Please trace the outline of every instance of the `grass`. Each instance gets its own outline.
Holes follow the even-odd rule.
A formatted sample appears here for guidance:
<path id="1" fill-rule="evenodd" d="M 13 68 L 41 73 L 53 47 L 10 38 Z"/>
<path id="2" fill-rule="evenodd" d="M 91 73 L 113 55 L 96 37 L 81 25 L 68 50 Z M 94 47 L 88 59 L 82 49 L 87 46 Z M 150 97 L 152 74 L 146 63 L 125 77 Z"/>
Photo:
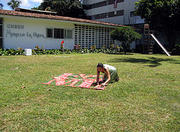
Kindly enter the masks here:
<path id="1" fill-rule="evenodd" d="M 143 55 L 139 54 L 129 55 L 86 54 L 72 54 L 74 55 L 45 56 L 16 56 L 0 57 L 0 131 L 56 131 L 171 131 L 176 132 L 180 131 L 180 57 L 178 56 L 168 57 L 164 55 Z M 65 87 L 66 86 L 43 85 L 40 83 L 49 81 L 54 76 L 64 73 L 75 73 L 96 74 L 96 66 L 98 62 L 106 63 L 115 66 L 118 70 L 120 78 L 119 82 L 111 84 L 103 91 L 90 90 L 86 89 Z"/>

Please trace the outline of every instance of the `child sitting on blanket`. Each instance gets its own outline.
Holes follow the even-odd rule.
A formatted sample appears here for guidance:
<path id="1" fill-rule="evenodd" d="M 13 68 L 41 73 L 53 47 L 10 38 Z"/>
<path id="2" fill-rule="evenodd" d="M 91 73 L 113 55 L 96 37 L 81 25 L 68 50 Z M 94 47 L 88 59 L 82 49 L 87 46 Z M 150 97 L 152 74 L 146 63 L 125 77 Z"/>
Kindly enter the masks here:
<path id="1" fill-rule="evenodd" d="M 100 84 L 103 86 L 107 85 L 107 83 L 112 82 L 113 82 L 119 81 L 119 76 L 118 76 L 116 68 L 107 64 L 98 63 L 97 68 L 97 77 L 96 81 L 97 85 L 101 85 Z M 101 83 L 99 80 L 100 72 L 104 73 L 103 80 Z"/>

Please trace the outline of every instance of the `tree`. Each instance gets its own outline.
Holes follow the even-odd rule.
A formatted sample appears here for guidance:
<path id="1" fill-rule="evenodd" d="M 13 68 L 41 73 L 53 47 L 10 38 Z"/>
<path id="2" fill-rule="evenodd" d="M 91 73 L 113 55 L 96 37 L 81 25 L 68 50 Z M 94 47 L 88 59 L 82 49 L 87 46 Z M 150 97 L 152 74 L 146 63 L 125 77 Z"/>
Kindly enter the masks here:
<path id="1" fill-rule="evenodd" d="M 34 10 L 39 10 L 39 8 L 37 7 L 34 7 L 30 9 Z"/>
<path id="2" fill-rule="evenodd" d="M 3 5 L 4 4 L 0 3 L 0 9 L 3 9 Z"/>
<path id="3" fill-rule="evenodd" d="M 125 53 L 126 55 L 126 53 L 129 48 L 131 43 L 136 40 L 141 38 L 141 35 L 135 31 L 134 30 L 132 27 L 119 27 L 117 28 L 111 32 L 111 38 L 115 40 L 117 40 L 121 42 L 122 42 L 122 46 Z"/>
<path id="4" fill-rule="evenodd" d="M 80 18 L 86 18 L 85 11 L 84 13 L 83 7 L 80 1 L 78 0 L 44 0 L 40 5 L 38 8 L 40 10 L 45 10 L 57 12 L 58 15 L 63 16 L 75 17 Z"/>
<path id="5" fill-rule="evenodd" d="M 20 6 L 21 2 L 20 0 L 12 0 L 6 4 L 11 7 L 13 9 L 14 9 Z"/>
<path id="6" fill-rule="evenodd" d="M 180 30 L 180 24 L 179 26 L 180 20 L 180 0 L 141 0 L 138 2 L 136 2 L 136 15 L 138 15 L 145 19 L 146 22 L 149 23 L 152 29 L 162 32 L 164 32 L 166 36 L 168 41 L 168 45 L 170 49 L 173 49 L 174 46 L 178 37 L 177 35 L 177 31 Z"/>

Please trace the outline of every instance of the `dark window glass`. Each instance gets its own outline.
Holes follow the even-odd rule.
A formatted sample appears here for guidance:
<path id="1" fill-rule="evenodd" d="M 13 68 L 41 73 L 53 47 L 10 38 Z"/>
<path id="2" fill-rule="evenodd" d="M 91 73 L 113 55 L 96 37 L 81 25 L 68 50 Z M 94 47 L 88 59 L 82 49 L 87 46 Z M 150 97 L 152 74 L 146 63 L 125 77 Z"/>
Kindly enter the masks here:
<path id="1" fill-rule="evenodd" d="M 106 13 L 99 14 L 92 16 L 90 16 L 94 19 L 101 19 L 109 17 L 119 16 L 123 16 L 124 14 L 124 10 L 118 10 L 117 12 L 113 12 L 115 11 Z"/>
<path id="2" fill-rule="evenodd" d="M 60 38 L 64 38 L 64 29 L 60 29 Z"/>
<path id="3" fill-rule="evenodd" d="M 64 38 L 64 29 L 59 29 L 55 28 L 54 31 L 54 38 Z"/>
<path id="4" fill-rule="evenodd" d="M 0 37 L 4 36 L 2 35 L 3 31 L 2 30 L 2 25 L 0 25 Z"/>
<path id="5" fill-rule="evenodd" d="M 3 20 L 4 19 L 0 18 L 0 24 L 3 24 Z"/>
<path id="6" fill-rule="evenodd" d="M 117 11 L 117 16 L 123 16 L 124 14 L 124 10 L 121 10 Z"/>
<path id="7" fill-rule="evenodd" d="M 90 5 L 86 5 L 85 8 L 86 9 L 88 9 L 86 10 L 96 8 L 100 7 L 113 4 L 116 2 L 113 0 L 105 0 L 107 1 L 98 2 Z M 124 0 L 117 0 L 117 3 L 124 2 Z"/>
<path id="8" fill-rule="evenodd" d="M 131 11 L 130 13 L 130 17 L 132 17 L 136 16 L 135 13 L 135 11 Z"/>
<path id="9" fill-rule="evenodd" d="M 53 38 L 53 29 L 47 29 L 47 38 Z"/>
<path id="10" fill-rule="evenodd" d="M 102 19 L 107 17 L 107 13 L 101 13 L 103 14 L 99 14 L 92 16 L 96 19 Z"/>
<path id="11" fill-rule="evenodd" d="M 3 48 L 3 40 L 4 39 L 0 38 L 0 48 Z"/>
<path id="12" fill-rule="evenodd" d="M 115 16 L 115 12 L 109 12 L 108 15 L 108 17 L 112 17 Z"/>
<path id="13" fill-rule="evenodd" d="M 60 38 L 60 30 L 58 29 L 54 29 L 54 38 Z"/>
<path id="14" fill-rule="evenodd" d="M 108 4 L 114 4 L 114 0 L 108 0 Z"/>

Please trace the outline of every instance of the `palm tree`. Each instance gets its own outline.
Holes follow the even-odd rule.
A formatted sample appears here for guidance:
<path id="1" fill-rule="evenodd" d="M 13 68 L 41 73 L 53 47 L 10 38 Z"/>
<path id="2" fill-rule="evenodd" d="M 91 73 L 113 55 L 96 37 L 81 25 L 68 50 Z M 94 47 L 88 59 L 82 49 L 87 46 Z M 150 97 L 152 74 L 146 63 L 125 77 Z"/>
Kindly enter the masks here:
<path id="1" fill-rule="evenodd" d="M 20 0 L 12 0 L 6 4 L 11 7 L 13 9 L 14 9 L 20 6 L 21 2 Z"/>

